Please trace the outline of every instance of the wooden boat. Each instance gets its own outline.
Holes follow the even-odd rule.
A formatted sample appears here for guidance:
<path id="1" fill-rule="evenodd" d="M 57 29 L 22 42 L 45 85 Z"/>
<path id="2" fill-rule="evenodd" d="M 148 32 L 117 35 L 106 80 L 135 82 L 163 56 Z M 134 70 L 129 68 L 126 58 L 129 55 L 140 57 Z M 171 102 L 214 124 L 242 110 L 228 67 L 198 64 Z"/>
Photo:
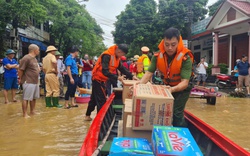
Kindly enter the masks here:
<path id="1" fill-rule="evenodd" d="M 117 136 L 118 128 L 118 121 L 121 120 L 122 114 L 122 91 L 116 91 L 110 96 L 105 104 L 99 112 L 93 121 L 86 135 L 79 153 L 79 156 L 102 155 L 109 155 L 109 149 L 111 145 L 113 138 Z M 195 116 L 191 113 L 185 110 L 185 118 L 188 124 L 188 127 L 204 155 L 207 156 L 248 156 L 250 155 L 247 151 L 242 148 L 213 128 Z"/>

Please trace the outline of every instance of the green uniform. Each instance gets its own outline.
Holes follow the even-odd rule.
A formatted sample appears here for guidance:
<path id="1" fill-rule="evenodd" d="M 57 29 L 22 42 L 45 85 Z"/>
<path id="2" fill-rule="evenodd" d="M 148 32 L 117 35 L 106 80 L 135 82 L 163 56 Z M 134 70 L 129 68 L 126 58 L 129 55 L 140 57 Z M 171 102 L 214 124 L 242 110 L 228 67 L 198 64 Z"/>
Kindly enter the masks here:
<path id="1" fill-rule="evenodd" d="M 187 101 L 189 97 L 192 86 L 189 86 L 184 90 L 180 92 L 171 93 L 175 99 L 174 100 L 174 105 L 173 122 L 173 126 L 178 126 L 185 127 L 186 125 L 186 123 L 184 119 L 184 109 Z M 188 55 L 187 60 L 183 61 L 180 75 L 181 75 L 181 79 L 190 79 L 192 71 L 192 61 Z M 151 62 L 151 63 L 148 69 L 149 72 L 153 73 L 156 71 L 157 67 L 157 57 L 153 56 Z M 170 61 L 171 62 L 173 58 L 169 57 L 168 56 L 168 61 Z"/>

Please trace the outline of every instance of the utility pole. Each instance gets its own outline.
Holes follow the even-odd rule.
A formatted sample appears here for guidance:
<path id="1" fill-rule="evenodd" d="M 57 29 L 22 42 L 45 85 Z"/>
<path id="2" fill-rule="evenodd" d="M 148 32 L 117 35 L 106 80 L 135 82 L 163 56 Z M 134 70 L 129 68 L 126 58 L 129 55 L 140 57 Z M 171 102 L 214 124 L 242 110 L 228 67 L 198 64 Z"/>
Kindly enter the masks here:
<path id="1" fill-rule="evenodd" d="M 187 12 L 187 16 L 185 18 L 185 22 L 188 23 L 188 31 L 187 29 L 188 33 L 188 47 L 191 48 L 192 36 L 192 31 L 191 29 L 193 22 L 194 15 L 193 10 L 193 6 L 196 1 L 197 0 L 191 0 L 189 1 L 188 1 L 187 5 L 188 7 Z"/>

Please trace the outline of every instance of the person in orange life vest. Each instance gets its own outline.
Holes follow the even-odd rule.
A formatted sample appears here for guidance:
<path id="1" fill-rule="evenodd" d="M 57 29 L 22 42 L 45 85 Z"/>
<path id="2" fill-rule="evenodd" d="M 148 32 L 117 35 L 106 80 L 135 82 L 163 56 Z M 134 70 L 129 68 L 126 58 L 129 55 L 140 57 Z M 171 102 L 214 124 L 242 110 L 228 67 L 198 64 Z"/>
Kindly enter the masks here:
<path id="1" fill-rule="evenodd" d="M 193 56 L 190 50 L 184 47 L 183 43 L 182 38 L 178 29 L 174 28 L 168 28 L 164 34 L 164 38 L 161 42 L 158 47 L 160 52 L 154 54 L 152 58 L 150 67 L 141 80 L 140 83 L 144 84 L 148 82 L 152 77 L 154 72 L 158 69 L 164 77 L 163 76 L 163 81 L 174 97 L 173 122 L 173 126 L 180 126 L 185 127 L 186 123 L 184 119 L 184 109 L 190 93 L 192 86 L 189 85 L 189 81 L 192 74 L 192 70 Z"/>
<path id="2" fill-rule="evenodd" d="M 140 80 L 141 79 L 146 71 L 147 71 L 150 64 L 151 63 L 149 58 L 148 55 L 150 49 L 148 47 L 144 46 L 141 49 L 142 54 L 139 58 L 137 62 L 137 76 Z"/>
<path id="3" fill-rule="evenodd" d="M 126 75 L 126 78 L 137 80 L 139 80 L 129 72 L 122 64 L 120 60 L 120 58 L 126 54 L 127 54 L 128 50 L 128 48 L 126 44 L 118 44 L 120 45 L 115 45 L 111 46 L 108 50 L 104 51 L 98 59 L 94 68 L 92 72 L 93 72 L 92 81 L 92 90 L 91 99 L 88 104 L 88 108 L 87 108 L 85 120 L 88 121 L 92 120 L 90 116 L 92 111 L 94 111 L 96 105 L 98 113 L 106 101 L 106 87 L 105 83 L 106 83 L 108 79 L 110 79 L 122 81 L 124 80 L 125 76 L 118 76 L 114 74 L 113 75 L 114 71 L 119 70 L 122 74 Z"/>

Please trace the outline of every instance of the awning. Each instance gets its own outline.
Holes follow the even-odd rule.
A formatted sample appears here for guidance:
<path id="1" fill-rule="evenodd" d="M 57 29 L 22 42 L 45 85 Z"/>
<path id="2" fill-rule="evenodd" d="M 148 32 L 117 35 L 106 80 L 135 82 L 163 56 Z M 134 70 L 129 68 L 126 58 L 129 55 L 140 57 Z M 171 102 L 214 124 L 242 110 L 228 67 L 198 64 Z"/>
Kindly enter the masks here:
<path id="1" fill-rule="evenodd" d="M 21 41 L 24 42 L 28 43 L 35 44 L 40 47 L 41 52 L 42 51 L 46 51 L 47 47 L 47 45 L 46 45 L 40 41 L 33 39 L 28 38 L 23 36 L 20 36 Z"/>

